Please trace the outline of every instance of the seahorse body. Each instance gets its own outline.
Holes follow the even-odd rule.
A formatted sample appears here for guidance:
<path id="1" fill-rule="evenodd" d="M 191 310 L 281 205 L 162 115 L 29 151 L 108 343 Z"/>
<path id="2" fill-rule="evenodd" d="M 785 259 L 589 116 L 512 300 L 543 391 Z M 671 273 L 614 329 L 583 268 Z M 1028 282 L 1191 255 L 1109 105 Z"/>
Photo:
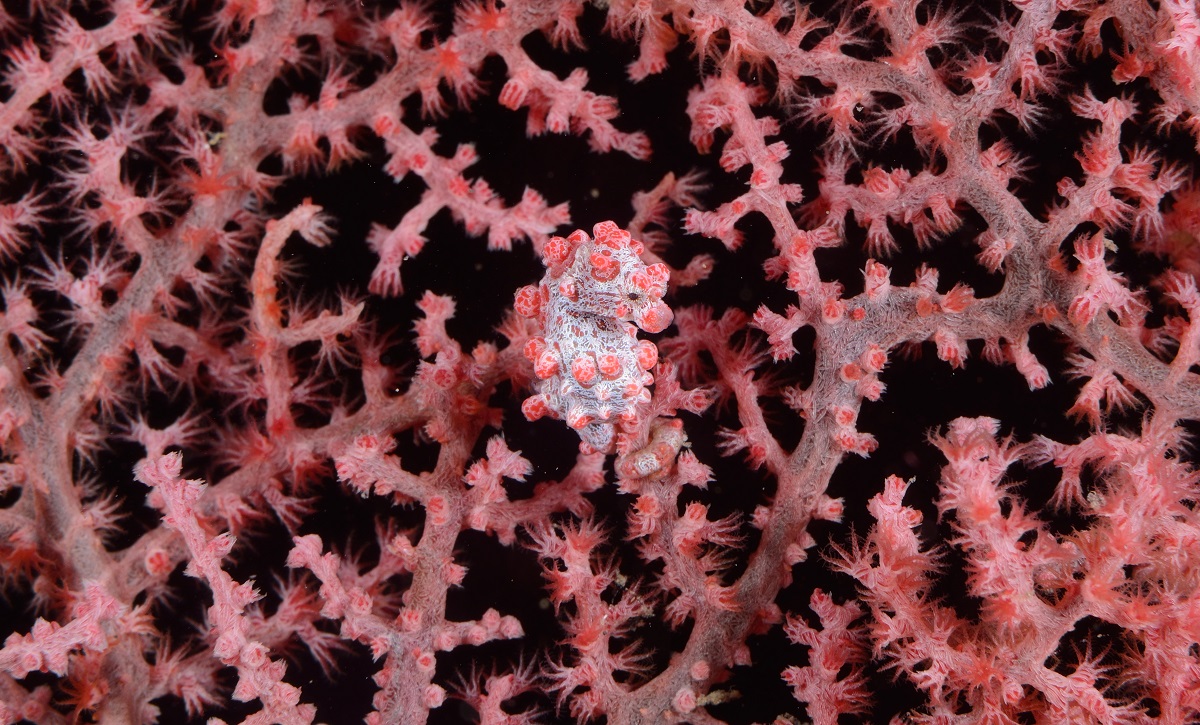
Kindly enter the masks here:
<path id="1" fill-rule="evenodd" d="M 638 416 L 638 406 L 650 401 L 651 370 L 657 362 L 658 350 L 652 342 L 637 339 L 637 328 L 653 333 L 662 331 L 672 322 L 672 312 L 662 300 L 670 273 L 665 264 L 645 265 L 640 258 L 644 246 L 611 221 L 596 224 L 591 238 L 581 229 L 566 237 L 551 237 L 542 250 L 547 273 L 538 285 L 523 287 L 516 295 L 515 308 L 518 313 L 538 320 L 543 334 L 531 338 L 524 349 L 539 380 L 536 393 L 525 400 L 521 409 L 530 421 L 547 415 L 562 419 L 579 432 L 583 444 L 597 451 L 612 452 L 619 430 L 632 424 Z"/>

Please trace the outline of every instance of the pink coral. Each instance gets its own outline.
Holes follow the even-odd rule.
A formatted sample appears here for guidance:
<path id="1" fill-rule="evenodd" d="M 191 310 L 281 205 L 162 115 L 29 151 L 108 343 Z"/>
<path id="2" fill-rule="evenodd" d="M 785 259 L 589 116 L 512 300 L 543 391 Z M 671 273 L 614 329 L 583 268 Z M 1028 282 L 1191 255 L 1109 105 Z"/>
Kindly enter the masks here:
<path id="1" fill-rule="evenodd" d="M 886 0 L 828 4 L 787 0 L 66 0 L 0 4 L 0 722 L 103 722 L 636 723 L 940 722 L 1185 723 L 1200 719 L 1200 489 L 1190 437 L 1200 419 L 1200 13 L 1194 0 Z"/>

